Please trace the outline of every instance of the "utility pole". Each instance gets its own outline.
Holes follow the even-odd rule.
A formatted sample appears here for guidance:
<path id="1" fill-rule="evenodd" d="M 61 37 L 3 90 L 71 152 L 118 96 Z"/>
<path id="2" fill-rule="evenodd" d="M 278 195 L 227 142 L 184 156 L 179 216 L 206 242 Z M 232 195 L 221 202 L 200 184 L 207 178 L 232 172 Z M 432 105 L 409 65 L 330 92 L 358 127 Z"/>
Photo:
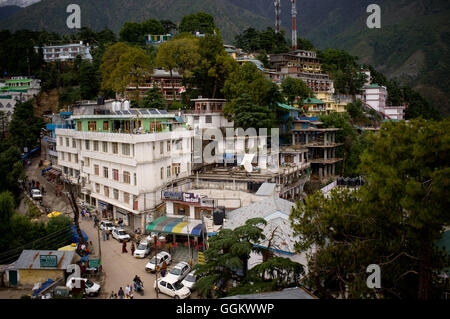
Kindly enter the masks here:
<path id="1" fill-rule="evenodd" d="M 155 254 L 155 284 L 156 290 L 155 288 L 156 294 L 156 298 L 159 298 L 159 296 L 158 289 L 159 291 L 158 282 L 158 276 L 157 270 L 158 272 L 157 265 L 157 238 L 158 240 L 157 235 L 154 236 Z"/>

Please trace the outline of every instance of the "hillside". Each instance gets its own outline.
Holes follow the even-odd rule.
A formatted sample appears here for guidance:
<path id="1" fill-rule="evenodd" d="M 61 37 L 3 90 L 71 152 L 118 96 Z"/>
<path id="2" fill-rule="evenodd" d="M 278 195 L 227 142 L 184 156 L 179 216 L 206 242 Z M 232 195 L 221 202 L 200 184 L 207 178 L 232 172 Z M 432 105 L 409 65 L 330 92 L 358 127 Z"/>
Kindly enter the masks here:
<path id="1" fill-rule="evenodd" d="M 1 21 L 7 18 L 15 13 L 21 9 L 20 7 L 16 6 L 8 6 L 10 5 L 6 6 L 0 7 L 0 21 Z"/>
<path id="2" fill-rule="evenodd" d="M 87 26 L 97 31 L 101 30 L 107 27 L 118 33 L 124 22 L 129 21 L 140 22 L 150 18 L 167 19 L 179 23 L 182 17 L 188 14 L 202 11 L 212 14 L 215 18 L 216 23 L 222 31 L 225 40 L 230 41 L 235 37 L 233 36 L 251 25 L 261 28 L 271 23 L 268 19 L 247 10 L 243 10 L 223 0 L 136 0 L 129 1 L 114 0 L 80 0 L 76 2 L 81 6 L 81 20 L 82 26 Z M 11 30 L 24 29 L 39 30 L 44 29 L 61 33 L 70 31 L 66 25 L 66 20 L 69 14 L 66 13 L 66 6 L 74 2 L 71 0 L 44 0 L 22 10 L 13 16 L 0 23 L 0 29 L 6 28 Z"/>
<path id="3" fill-rule="evenodd" d="M 366 22 L 368 15 L 366 8 L 374 0 L 318 0 L 314 1 L 298 0 L 297 6 L 298 16 L 298 35 L 311 41 L 320 49 L 335 48 L 343 49 L 360 57 L 360 62 L 370 64 L 390 78 L 397 78 L 403 83 L 411 85 L 446 114 L 450 114 L 449 90 L 450 56 L 449 48 L 450 38 L 450 2 L 446 0 L 380 0 L 376 3 L 382 8 L 381 29 L 367 29 Z M 214 16 L 216 23 L 222 31 L 225 42 L 231 43 L 235 35 L 250 26 L 259 29 L 274 25 L 274 11 L 273 0 L 133 0 L 125 1 L 115 0 L 78 0 L 82 10 L 82 25 L 90 27 L 98 31 L 106 27 L 118 32 L 125 21 L 142 21 L 149 18 L 168 19 L 178 23 L 184 15 L 200 11 L 208 12 Z M 71 0 L 44 0 L 21 10 L 12 16 L 0 22 L 0 29 L 5 28 L 15 30 L 24 28 L 36 30 L 44 29 L 61 33 L 70 31 L 65 25 L 68 14 L 64 10 Z M 281 15 L 282 28 L 286 30 L 289 38 L 291 25 L 291 6 L 289 0 L 282 0 Z"/>

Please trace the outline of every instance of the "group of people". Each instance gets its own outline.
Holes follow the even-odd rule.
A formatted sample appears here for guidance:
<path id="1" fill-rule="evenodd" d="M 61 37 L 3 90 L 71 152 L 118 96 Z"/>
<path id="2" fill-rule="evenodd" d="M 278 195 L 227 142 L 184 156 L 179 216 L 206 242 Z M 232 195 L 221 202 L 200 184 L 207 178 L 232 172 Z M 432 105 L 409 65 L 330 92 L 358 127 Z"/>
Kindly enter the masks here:
<path id="1" fill-rule="evenodd" d="M 125 241 L 123 241 L 122 246 L 122 253 L 128 253 L 127 246 L 127 242 Z M 131 241 L 131 246 L 130 248 L 132 257 L 134 255 L 135 247 L 135 245 L 133 241 Z"/>
<path id="2" fill-rule="evenodd" d="M 113 290 L 111 293 L 109 299 L 132 299 L 134 298 L 133 291 L 133 286 L 129 284 L 128 283 L 125 289 L 125 291 L 121 286 L 116 294 Z M 139 276 L 136 275 L 133 280 L 134 290 L 135 291 L 137 291 L 143 288 L 143 283 Z"/>

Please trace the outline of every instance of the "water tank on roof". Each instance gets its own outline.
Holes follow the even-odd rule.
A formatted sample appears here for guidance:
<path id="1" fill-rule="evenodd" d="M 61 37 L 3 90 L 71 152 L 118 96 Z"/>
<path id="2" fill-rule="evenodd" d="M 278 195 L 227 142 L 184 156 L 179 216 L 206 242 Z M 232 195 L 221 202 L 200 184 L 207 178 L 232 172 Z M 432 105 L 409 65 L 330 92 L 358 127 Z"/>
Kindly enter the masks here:
<path id="1" fill-rule="evenodd" d="M 127 99 L 126 101 L 124 101 L 122 109 L 125 110 L 129 110 L 130 108 L 130 103 Z"/>
<path id="2" fill-rule="evenodd" d="M 99 96 L 97 99 L 97 104 L 100 105 L 104 105 L 105 104 L 104 99 L 103 97 Z"/>
<path id="3" fill-rule="evenodd" d="M 225 216 L 225 208 L 223 207 L 217 207 L 213 212 L 213 221 L 215 225 L 223 225 L 223 223 Z"/>

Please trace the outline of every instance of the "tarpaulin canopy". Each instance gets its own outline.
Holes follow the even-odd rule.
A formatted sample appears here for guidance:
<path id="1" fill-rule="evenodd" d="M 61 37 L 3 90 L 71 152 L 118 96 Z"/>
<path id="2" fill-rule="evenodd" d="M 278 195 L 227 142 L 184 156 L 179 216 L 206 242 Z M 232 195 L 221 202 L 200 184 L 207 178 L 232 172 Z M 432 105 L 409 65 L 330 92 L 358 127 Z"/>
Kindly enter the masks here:
<path id="1" fill-rule="evenodd" d="M 158 218 L 151 223 L 147 225 L 146 230 L 152 232 L 166 233 L 175 234 L 185 235 L 200 236 L 202 231 L 202 223 L 200 220 L 184 221 L 183 218 L 162 216 Z"/>
<path id="2" fill-rule="evenodd" d="M 76 226 L 74 225 L 72 225 L 71 233 L 72 237 L 72 243 L 79 243 L 79 238 L 78 234 L 76 230 Z M 86 233 L 82 230 L 81 229 L 82 236 L 83 234 L 84 241 L 88 241 L 88 237 Z"/>

